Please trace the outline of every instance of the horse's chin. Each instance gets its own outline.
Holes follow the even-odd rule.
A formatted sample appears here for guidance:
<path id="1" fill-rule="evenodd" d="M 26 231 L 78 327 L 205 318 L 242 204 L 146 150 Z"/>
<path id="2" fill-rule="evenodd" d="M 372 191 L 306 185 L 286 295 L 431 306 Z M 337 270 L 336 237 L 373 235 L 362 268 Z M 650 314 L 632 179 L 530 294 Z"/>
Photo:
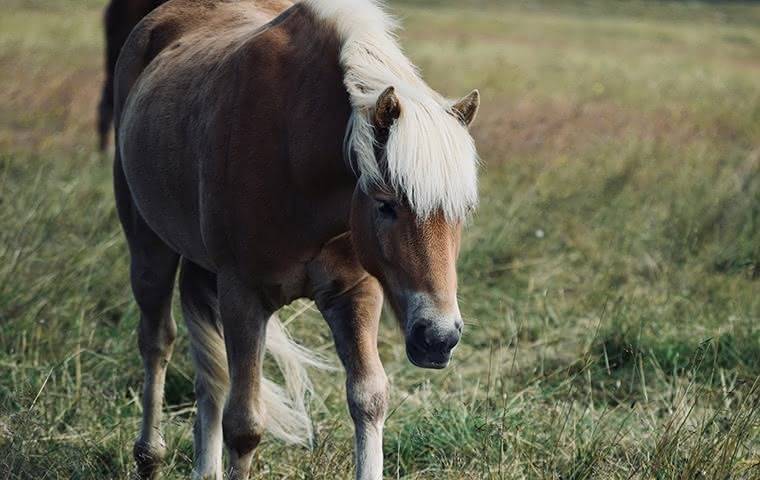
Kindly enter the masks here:
<path id="1" fill-rule="evenodd" d="M 445 353 L 431 353 L 425 352 L 407 343 L 406 348 L 407 357 L 412 364 L 420 368 L 431 369 L 443 369 L 447 367 L 451 359 L 451 352 Z"/>

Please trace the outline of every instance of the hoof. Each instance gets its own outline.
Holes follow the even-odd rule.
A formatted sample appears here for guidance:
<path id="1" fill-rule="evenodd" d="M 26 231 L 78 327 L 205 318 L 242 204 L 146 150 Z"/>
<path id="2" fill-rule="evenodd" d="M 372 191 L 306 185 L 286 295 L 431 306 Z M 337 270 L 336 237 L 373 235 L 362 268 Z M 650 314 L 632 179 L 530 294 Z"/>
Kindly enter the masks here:
<path id="1" fill-rule="evenodd" d="M 165 447 L 162 442 L 160 445 L 151 445 L 139 439 L 134 445 L 133 452 L 137 467 L 137 478 L 141 480 L 154 478 L 165 455 L 166 451 Z"/>
<path id="2" fill-rule="evenodd" d="M 263 426 L 261 422 L 249 412 L 226 412 L 223 419 L 223 435 L 225 443 L 229 448 L 241 456 L 247 455 L 257 447 L 262 437 L 263 431 Z"/>

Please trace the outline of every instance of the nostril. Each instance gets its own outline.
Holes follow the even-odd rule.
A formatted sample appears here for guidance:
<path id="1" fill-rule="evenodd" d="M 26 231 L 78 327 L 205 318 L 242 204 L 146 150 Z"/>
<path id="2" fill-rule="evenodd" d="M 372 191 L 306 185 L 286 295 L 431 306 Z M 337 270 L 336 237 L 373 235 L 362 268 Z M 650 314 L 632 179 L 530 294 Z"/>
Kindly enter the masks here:
<path id="1" fill-rule="evenodd" d="M 461 334 L 463 330 L 463 322 L 461 319 L 457 319 L 455 322 L 455 327 L 457 330 L 459 334 Z"/>
<path id="2" fill-rule="evenodd" d="M 425 333 L 426 327 L 420 324 L 416 324 L 412 329 L 411 333 L 411 337 L 415 344 L 419 346 L 424 348 L 428 347 L 428 344 Z"/>
<path id="3" fill-rule="evenodd" d="M 420 322 L 412 327 L 409 337 L 412 342 L 418 349 L 432 353 L 447 354 L 458 344 L 461 334 L 461 321 L 459 321 L 454 328 L 450 328 L 445 331 L 432 327 L 428 322 Z"/>
<path id="4" fill-rule="evenodd" d="M 459 327 L 456 332 L 451 332 L 448 336 L 446 340 L 446 351 L 449 351 L 454 348 L 457 344 L 460 338 L 461 327 Z"/>
<path id="5" fill-rule="evenodd" d="M 442 353 L 446 353 L 450 352 L 459 341 L 459 335 L 456 331 L 452 331 L 448 333 L 436 338 L 432 341 L 428 341 L 428 348 L 431 352 Z"/>

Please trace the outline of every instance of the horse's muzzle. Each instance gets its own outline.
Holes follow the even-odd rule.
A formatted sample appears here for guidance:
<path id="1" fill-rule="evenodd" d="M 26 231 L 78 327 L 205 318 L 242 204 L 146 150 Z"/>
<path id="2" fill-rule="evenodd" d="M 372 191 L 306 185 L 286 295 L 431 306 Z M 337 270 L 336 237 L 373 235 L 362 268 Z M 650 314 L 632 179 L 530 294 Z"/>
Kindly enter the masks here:
<path id="1" fill-rule="evenodd" d="M 442 369 L 448 365 L 454 348 L 460 340 L 462 329 L 462 321 L 458 319 L 449 327 L 444 327 L 438 322 L 427 319 L 417 319 L 407 335 L 406 344 L 407 357 L 415 365 L 422 368 Z"/>

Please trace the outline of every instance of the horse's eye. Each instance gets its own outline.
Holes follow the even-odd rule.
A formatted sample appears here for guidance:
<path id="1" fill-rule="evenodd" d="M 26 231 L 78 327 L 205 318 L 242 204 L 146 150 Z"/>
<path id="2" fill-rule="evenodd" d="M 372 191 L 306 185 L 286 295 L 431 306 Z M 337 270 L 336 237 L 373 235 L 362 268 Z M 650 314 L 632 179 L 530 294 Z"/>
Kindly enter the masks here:
<path id="1" fill-rule="evenodd" d="M 386 201 L 378 201 L 377 207 L 380 214 L 382 216 L 389 219 L 395 219 L 397 215 L 395 206 L 392 202 Z"/>

